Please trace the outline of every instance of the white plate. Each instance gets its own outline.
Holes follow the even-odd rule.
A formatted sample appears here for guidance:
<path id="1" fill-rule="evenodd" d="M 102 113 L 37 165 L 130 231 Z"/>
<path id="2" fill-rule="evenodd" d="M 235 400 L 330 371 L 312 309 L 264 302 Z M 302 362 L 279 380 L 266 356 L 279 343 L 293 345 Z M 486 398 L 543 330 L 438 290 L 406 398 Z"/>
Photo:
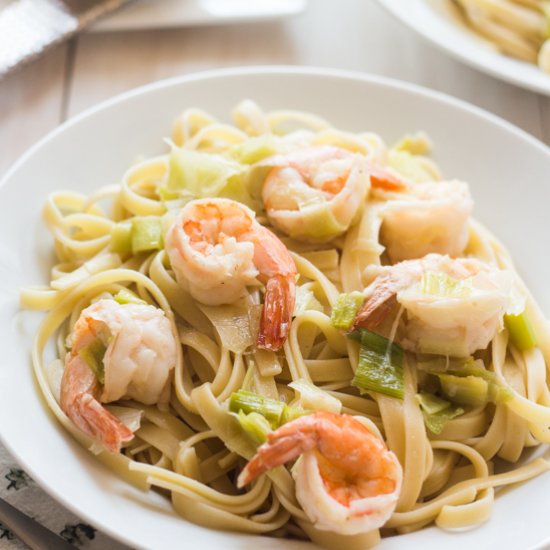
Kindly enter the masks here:
<path id="1" fill-rule="evenodd" d="M 543 94 L 550 95 L 550 76 L 534 65 L 511 58 L 502 54 L 488 41 L 481 37 L 461 22 L 457 9 L 450 0 L 377 0 L 393 15 L 428 40 L 456 58 L 478 69 L 491 75 L 524 88 L 532 90 Z"/>
<path id="2" fill-rule="evenodd" d="M 493 116 L 457 100 L 407 84 L 354 73 L 312 69 L 271 67 L 217 71 L 160 82 L 126 93 L 76 117 L 47 136 L 20 159 L 3 180 L 0 190 L 0 350 L 0 437 L 19 462 L 49 493 L 95 526 L 134 547 L 154 549 L 174 548 L 184 543 L 189 549 L 200 543 L 202 548 L 305 548 L 301 543 L 214 531 L 186 523 L 174 515 L 169 504 L 157 495 L 141 493 L 115 477 L 65 433 L 44 408 L 31 374 L 30 349 L 38 315 L 28 312 L 18 313 L 18 287 L 47 281 L 53 246 L 39 215 L 47 194 L 55 189 L 94 190 L 100 185 L 117 181 L 137 155 L 153 155 L 163 149 L 162 137 L 168 135 L 173 117 L 185 107 L 199 106 L 226 120 L 237 101 L 250 96 L 267 109 L 284 107 L 310 110 L 326 117 L 343 129 L 377 131 L 390 143 L 407 131 L 426 130 L 436 143 L 435 158 L 446 173 L 470 181 L 476 204 L 475 215 L 489 226 L 510 248 L 520 268 L 545 311 L 550 313 L 550 257 L 547 253 L 550 219 L 548 215 L 550 150 L 533 138 Z M 455 535 L 431 527 L 398 539 L 386 539 L 379 548 L 390 549 L 406 543 L 408 550 L 462 550 L 467 547 L 499 550 L 528 548 L 550 538 L 550 475 L 545 475 L 497 497 L 492 520 L 476 530 Z"/>
<path id="3" fill-rule="evenodd" d="M 100 21 L 92 27 L 92 31 L 111 31 L 210 25 L 251 22 L 285 17 L 299 13 L 304 10 L 307 0 L 136 0 L 117 12 Z"/>

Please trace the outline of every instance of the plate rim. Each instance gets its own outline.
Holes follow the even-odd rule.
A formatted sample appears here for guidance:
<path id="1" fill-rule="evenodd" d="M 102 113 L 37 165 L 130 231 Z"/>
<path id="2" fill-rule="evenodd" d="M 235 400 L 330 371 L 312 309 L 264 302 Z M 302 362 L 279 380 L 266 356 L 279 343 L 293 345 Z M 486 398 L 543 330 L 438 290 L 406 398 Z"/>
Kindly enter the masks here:
<path id="1" fill-rule="evenodd" d="M 443 51 L 453 58 L 478 71 L 522 89 L 541 94 L 541 95 L 550 96 L 550 74 L 548 77 L 548 83 L 546 86 L 536 83 L 515 78 L 510 74 L 495 69 L 490 65 L 485 64 L 475 58 L 462 54 L 460 50 L 453 48 L 445 42 L 439 41 L 432 36 L 423 29 L 409 23 L 409 20 L 397 10 L 393 0 L 377 0 L 378 4 L 389 14 L 428 43 Z M 494 56 L 509 58 L 495 50 Z M 422 1 L 429 8 L 425 0 Z"/>
<path id="2" fill-rule="evenodd" d="M 549 155 L 550 146 L 532 134 L 496 114 L 450 94 L 407 81 L 358 70 L 340 69 L 310 65 L 303 66 L 278 64 L 276 65 L 252 65 L 210 69 L 161 79 L 129 89 L 92 105 L 53 128 L 22 153 L 11 165 L 0 179 L 0 190 L 21 165 L 48 141 L 72 126 L 104 109 L 140 95 L 159 89 L 193 81 L 232 76 L 258 74 L 292 74 L 330 77 L 345 80 L 358 80 L 399 89 L 465 110 L 479 117 L 484 118 L 526 140 Z M 378 0 L 382 5 L 388 0 Z"/>
<path id="3" fill-rule="evenodd" d="M 358 71 L 309 66 L 267 65 L 248 66 L 214 69 L 176 76 L 152 82 L 129 90 L 93 105 L 69 119 L 50 131 L 29 148 L 13 163 L 0 180 L 0 192 L 22 166 L 38 151 L 59 134 L 102 110 L 124 102 L 131 98 L 165 88 L 196 81 L 219 78 L 271 74 L 326 77 L 385 86 L 434 101 L 472 114 L 527 142 L 545 155 L 550 160 L 550 147 L 532 135 L 500 117 L 468 102 L 445 93 L 409 82 Z M 0 423 L 0 441 L 21 467 L 27 471 L 41 489 L 54 499 L 80 518 L 99 527 L 101 532 L 124 544 L 139 548 L 139 544 L 128 538 L 76 506 L 54 487 L 42 481 L 39 473 L 28 464 L 26 457 L 19 454 L 14 450 L 9 440 L 5 437 Z M 532 548 L 544 548 L 550 541 L 550 533 L 547 538 Z M 34 373 L 32 374 L 33 383 L 37 385 Z"/>

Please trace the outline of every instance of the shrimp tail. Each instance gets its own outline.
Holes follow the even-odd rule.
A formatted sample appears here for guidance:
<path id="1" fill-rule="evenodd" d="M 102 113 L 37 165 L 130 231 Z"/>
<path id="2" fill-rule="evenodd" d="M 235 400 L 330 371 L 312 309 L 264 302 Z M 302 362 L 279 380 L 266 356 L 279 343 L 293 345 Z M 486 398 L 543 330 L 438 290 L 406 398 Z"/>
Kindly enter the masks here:
<path id="1" fill-rule="evenodd" d="M 379 326 L 383 321 L 391 312 L 394 308 L 396 304 L 396 295 L 392 293 L 386 296 L 384 295 L 380 295 L 367 300 L 365 302 L 358 312 L 355 318 L 352 326 L 352 330 L 355 330 L 359 328 L 364 328 L 368 330 L 372 330 Z"/>
<path id="2" fill-rule="evenodd" d="M 387 275 L 381 277 L 371 286 L 372 290 L 357 313 L 352 326 L 352 330 L 359 328 L 364 328 L 368 330 L 372 330 L 379 326 L 387 316 L 391 313 L 395 306 L 397 301 L 396 295 L 401 283 L 391 275 Z"/>
<path id="3" fill-rule="evenodd" d="M 75 398 L 73 402 L 71 418 L 76 425 L 86 433 L 92 437 L 100 441 L 103 446 L 111 453 L 118 453 L 123 443 L 127 442 L 133 439 L 134 435 L 132 431 L 117 418 L 104 408 L 98 401 L 88 394 L 81 394 Z"/>
<path id="4" fill-rule="evenodd" d="M 369 169 L 370 180 L 373 188 L 387 191 L 402 192 L 406 191 L 408 189 L 408 185 L 403 181 L 388 171 L 376 166 L 371 165 Z"/>
<path id="5" fill-rule="evenodd" d="M 61 399 L 60 404 L 62 409 L 78 428 L 88 435 L 100 441 L 110 453 L 119 453 L 122 444 L 132 439 L 134 435 L 132 431 L 113 415 L 103 407 L 96 397 L 99 391 L 99 387 L 96 377 L 87 365 L 77 354 L 73 354 L 67 362 L 61 383 Z"/>
<path id="6" fill-rule="evenodd" d="M 293 277 L 277 276 L 271 278 L 267 281 L 264 301 L 264 305 L 260 322 L 260 328 L 256 345 L 260 348 L 274 351 L 278 351 L 283 345 L 288 335 L 290 328 L 294 309 L 295 299 L 295 286 Z"/>
<path id="7" fill-rule="evenodd" d="M 291 433 L 280 433 L 280 429 L 268 435 L 268 442 L 262 445 L 258 450 L 256 454 L 248 463 L 239 475 L 237 482 L 237 486 L 241 488 L 269 470 L 286 463 L 296 458 L 305 452 L 312 449 L 316 446 L 317 441 L 311 432 L 303 432 L 295 431 Z"/>

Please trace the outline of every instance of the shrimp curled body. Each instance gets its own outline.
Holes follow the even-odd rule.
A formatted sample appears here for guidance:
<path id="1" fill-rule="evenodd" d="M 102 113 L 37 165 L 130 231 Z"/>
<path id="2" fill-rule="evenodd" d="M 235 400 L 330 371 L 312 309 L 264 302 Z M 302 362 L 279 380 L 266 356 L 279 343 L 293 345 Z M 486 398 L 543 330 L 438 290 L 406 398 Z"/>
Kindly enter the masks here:
<path id="1" fill-rule="evenodd" d="M 363 206 L 370 187 L 367 159 L 363 156 L 335 146 L 319 145 L 297 150 L 271 160 L 275 165 L 269 173 L 264 183 L 262 195 L 268 217 L 273 225 L 291 237 L 304 241 L 321 242 L 330 240 L 345 232 L 357 217 Z"/>
<path id="2" fill-rule="evenodd" d="M 176 342 L 169 323 L 162 310 L 150 305 L 121 304 L 109 299 L 102 299 L 83 310 L 72 331 L 72 349 L 67 356 L 61 384 L 60 403 L 62 409 L 77 427 L 100 442 L 111 452 L 118 452 L 122 444 L 133 438 L 133 433 L 119 420 L 103 407 L 101 403 L 108 403 L 123 398 L 134 399 L 147 405 L 169 400 L 170 375 L 176 361 Z M 102 385 L 81 353 L 98 339 L 106 349 L 102 361 L 104 376 Z"/>
<path id="3" fill-rule="evenodd" d="M 282 346 L 288 334 L 295 304 L 296 266 L 289 252 L 281 241 L 270 231 L 256 221 L 254 212 L 245 206 L 233 200 L 219 198 L 191 200 L 180 212 L 168 232 L 165 240 L 167 252 L 178 283 L 200 302 L 207 305 L 217 305 L 233 303 L 246 294 L 246 287 L 260 283 L 265 285 L 265 297 L 257 346 L 276 351 Z"/>
<path id="4" fill-rule="evenodd" d="M 421 258 L 429 253 L 447 254 L 453 256 L 459 256 L 466 246 L 468 238 L 468 222 L 473 206 L 467 183 L 455 180 L 451 181 L 423 182 L 412 185 L 405 191 L 393 196 L 383 211 L 383 221 L 380 238 L 388 253 L 390 260 L 394 263 L 403 260 Z"/>
<path id="5" fill-rule="evenodd" d="M 429 254 L 422 259 L 405 261 L 388 267 L 378 268 L 378 275 L 365 290 L 365 301 L 354 320 L 354 328 L 362 327 L 371 330 L 377 327 L 394 309 L 397 304 L 403 307 L 406 313 L 404 332 L 397 337 L 403 347 L 414 352 L 461 356 L 469 355 L 480 349 L 485 349 L 496 333 L 502 327 L 504 314 L 511 313 L 514 308 L 523 307 L 514 300 L 512 274 L 476 259 L 462 258 L 454 259 L 436 254 Z"/>
<path id="6" fill-rule="evenodd" d="M 397 503 L 402 481 L 402 469 L 395 455 L 387 449 L 384 443 L 357 419 L 351 416 L 319 411 L 290 422 L 268 435 L 268 441 L 257 452 L 239 476 L 238 485 L 242 487 L 270 469 L 290 461 L 302 455 L 293 468 L 292 474 L 296 482 L 296 495 L 305 512 L 316 528 L 349 535 L 368 532 L 381 526 L 388 520 Z"/>

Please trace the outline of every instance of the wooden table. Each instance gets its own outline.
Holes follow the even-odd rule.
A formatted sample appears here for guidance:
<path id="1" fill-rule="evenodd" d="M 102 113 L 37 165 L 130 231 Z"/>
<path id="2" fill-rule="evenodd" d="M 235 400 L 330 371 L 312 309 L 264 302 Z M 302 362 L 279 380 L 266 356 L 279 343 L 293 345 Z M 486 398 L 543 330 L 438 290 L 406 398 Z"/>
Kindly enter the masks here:
<path id="1" fill-rule="evenodd" d="M 283 21 L 226 27 L 213 27 L 113 33 L 91 33 L 83 35 L 56 49 L 41 59 L 0 81 L 0 175 L 35 141 L 69 117 L 98 102 L 136 86 L 166 77 L 219 67 L 259 64 L 315 65 L 364 71 L 409 81 L 457 96 L 501 116 L 550 144 L 550 98 L 509 85 L 467 67 L 435 49 L 392 18 L 373 0 L 310 0 L 309 9 L 302 15 Z"/>
<path id="2" fill-rule="evenodd" d="M 219 67 L 268 64 L 314 65 L 364 71 L 409 81 L 456 96 L 490 111 L 514 123 L 550 145 L 550 99 L 501 82 L 465 66 L 432 47 L 392 18 L 373 0 L 310 0 L 310 6 L 304 14 L 285 21 L 227 27 L 214 27 L 82 35 L 0 82 L 0 177 L 20 154 L 42 136 L 68 118 L 98 102 L 129 89 L 158 79 Z M 96 540 L 98 548 L 123 548 L 104 539 Z M 13 548 L 8 541 L 0 540 L 0 549 Z M 38 514 L 39 519 L 47 524 L 47 516 Z"/>

